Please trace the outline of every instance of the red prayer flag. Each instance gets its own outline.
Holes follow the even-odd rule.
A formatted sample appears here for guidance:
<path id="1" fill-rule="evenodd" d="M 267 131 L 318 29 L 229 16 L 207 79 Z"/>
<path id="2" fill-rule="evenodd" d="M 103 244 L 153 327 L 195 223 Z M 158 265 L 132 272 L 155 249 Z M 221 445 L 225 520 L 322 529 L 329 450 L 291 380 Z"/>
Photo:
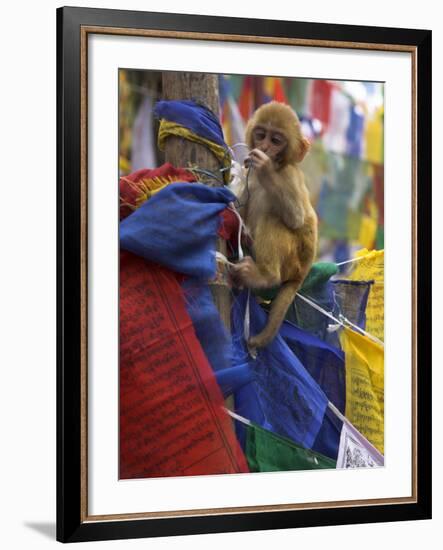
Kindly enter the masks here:
<path id="1" fill-rule="evenodd" d="M 282 103 L 289 104 L 289 103 L 280 78 L 276 78 L 275 80 L 274 87 L 274 96 L 273 98 L 274 100 Z"/>
<path id="2" fill-rule="evenodd" d="M 323 125 L 323 132 L 327 127 L 330 121 L 331 107 L 331 99 L 333 87 L 333 84 L 325 80 L 314 80 L 313 82 L 310 101 L 310 109 L 312 118 L 320 120 Z"/>
<path id="3" fill-rule="evenodd" d="M 253 81 L 251 76 L 246 76 L 244 79 L 243 84 L 238 103 L 239 110 L 244 121 L 248 121 L 251 116 L 254 109 L 253 100 L 253 86 L 252 88 Z"/>
<path id="4" fill-rule="evenodd" d="M 171 163 L 166 163 L 157 168 L 151 169 L 146 168 L 138 170 L 126 176 L 120 177 L 119 183 L 120 205 L 120 221 L 130 214 L 145 200 L 149 197 L 150 191 L 163 184 L 175 182 L 191 182 L 196 180 L 195 175 L 191 172 L 182 168 L 175 168 Z"/>
<path id="5" fill-rule="evenodd" d="M 120 261 L 120 479 L 248 472 L 246 460 L 235 436 L 230 419 L 223 409 L 223 397 L 207 359 L 195 334 L 192 322 L 186 310 L 182 290 L 174 273 L 127 252 L 121 252 Z"/>

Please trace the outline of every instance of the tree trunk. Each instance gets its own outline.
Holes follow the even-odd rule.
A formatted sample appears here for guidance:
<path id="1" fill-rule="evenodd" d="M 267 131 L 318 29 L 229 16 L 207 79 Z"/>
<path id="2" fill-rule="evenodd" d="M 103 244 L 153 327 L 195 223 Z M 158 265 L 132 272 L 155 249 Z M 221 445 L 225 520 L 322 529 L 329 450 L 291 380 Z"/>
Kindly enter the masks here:
<path id="1" fill-rule="evenodd" d="M 165 72 L 162 77 L 163 83 L 163 97 L 167 100 L 177 100 L 192 99 L 206 106 L 218 117 L 220 112 L 217 75 L 211 75 L 200 73 L 183 73 Z M 165 142 L 165 161 L 170 163 L 177 167 L 195 167 L 216 172 L 219 179 L 223 179 L 221 173 L 217 172 L 220 167 L 220 162 L 208 148 L 203 145 L 195 143 L 180 137 L 171 136 Z M 230 333 L 230 293 L 228 287 L 212 285 L 214 300 L 221 317 L 226 327 Z M 217 248 L 225 256 L 227 251 L 225 242 L 219 238 Z M 211 180 L 211 184 L 215 184 L 215 180 Z"/>
<path id="2" fill-rule="evenodd" d="M 192 99 L 206 106 L 219 118 L 220 111 L 217 75 L 211 75 L 200 73 L 183 73 L 165 72 L 162 77 L 163 83 L 163 97 L 167 100 L 177 100 Z M 220 167 L 220 162 L 208 148 L 204 146 L 179 137 L 171 136 L 165 142 L 165 161 L 170 163 L 177 167 L 195 167 L 216 172 Z M 229 287 L 213 284 L 211 288 L 215 304 L 222 320 L 229 334 L 231 325 L 230 318 L 230 311 L 231 301 Z M 217 250 L 226 256 L 227 252 L 227 247 L 224 240 L 218 239 Z M 234 410 L 234 399 L 230 395 L 225 401 L 225 407 Z M 222 179 L 220 171 L 217 178 Z M 213 180 L 211 184 L 217 184 Z"/>
<path id="3" fill-rule="evenodd" d="M 200 73 L 163 73 L 163 95 L 166 100 L 192 99 L 206 106 L 218 117 L 220 112 L 218 88 L 218 77 L 214 75 L 208 75 Z M 166 142 L 165 149 L 166 160 L 177 167 L 195 167 L 206 169 L 215 172 L 220 168 L 220 163 L 211 151 L 206 147 L 183 138 L 171 136 Z M 222 174 L 218 173 L 219 179 Z"/>

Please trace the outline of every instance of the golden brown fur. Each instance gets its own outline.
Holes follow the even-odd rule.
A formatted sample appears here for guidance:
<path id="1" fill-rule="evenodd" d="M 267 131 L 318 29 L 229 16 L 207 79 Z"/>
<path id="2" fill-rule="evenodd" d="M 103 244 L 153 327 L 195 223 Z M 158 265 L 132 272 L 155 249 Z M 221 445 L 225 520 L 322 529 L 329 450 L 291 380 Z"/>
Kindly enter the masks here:
<path id="1" fill-rule="evenodd" d="M 303 174 L 298 165 L 305 155 L 310 143 L 302 136 L 297 116 L 290 107 L 276 102 L 272 102 L 259 108 L 247 124 L 246 140 L 251 152 L 252 166 L 248 178 L 248 189 L 243 192 L 239 202 L 243 205 L 241 213 L 253 239 L 253 252 L 255 259 L 248 257 L 234 267 L 234 276 L 239 283 L 251 288 L 269 288 L 282 285 L 272 304 L 267 325 L 261 332 L 250 339 L 249 345 L 256 348 L 266 346 L 276 335 L 289 307 L 308 272 L 316 255 L 317 237 L 317 218 L 310 201 Z M 270 142 L 275 133 L 283 135 L 285 139 L 280 147 Z M 259 133 L 267 136 L 261 141 L 256 138 L 257 128 Z"/>

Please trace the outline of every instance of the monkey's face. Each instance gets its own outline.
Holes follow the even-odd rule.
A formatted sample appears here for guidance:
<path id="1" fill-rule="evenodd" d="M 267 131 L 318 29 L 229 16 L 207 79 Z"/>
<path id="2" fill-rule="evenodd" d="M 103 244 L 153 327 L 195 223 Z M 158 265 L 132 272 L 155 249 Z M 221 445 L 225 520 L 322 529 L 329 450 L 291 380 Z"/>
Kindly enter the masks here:
<path id="1" fill-rule="evenodd" d="M 258 149 L 265 153 L 274 162 L 279 163 L 287 146 L 288 141 L 283 133 L 275 128 L 271 125 L 258 125 L 253 128 L 252 137 L 253 147 Z"/>

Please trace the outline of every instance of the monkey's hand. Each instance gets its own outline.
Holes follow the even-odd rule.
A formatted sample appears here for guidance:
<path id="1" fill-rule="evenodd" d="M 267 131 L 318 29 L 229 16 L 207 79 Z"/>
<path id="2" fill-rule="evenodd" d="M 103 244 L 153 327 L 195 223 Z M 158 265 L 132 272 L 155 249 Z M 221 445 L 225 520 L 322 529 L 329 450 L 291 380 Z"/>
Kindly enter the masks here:
<path id="1" fill-rule="evenodd" d="M 256 288 L 260 286 L 260 282 L 261 276 L 257 266 L 253 259 L 249 256 L 247 256 L 238 263 L 231 266 L 231 272 L 234 282 L 238 286 L 243 286 Z"/>
<path id="2" fill-rule="evenodd" d="M 265 153 L 259 149 L 255 148 L 250 153 L 248 159 L 248 165 L 254 168 L 258 176 L 263 175 L 269 175 L 273 168 L 273 162 L 271 158 Z"/>

